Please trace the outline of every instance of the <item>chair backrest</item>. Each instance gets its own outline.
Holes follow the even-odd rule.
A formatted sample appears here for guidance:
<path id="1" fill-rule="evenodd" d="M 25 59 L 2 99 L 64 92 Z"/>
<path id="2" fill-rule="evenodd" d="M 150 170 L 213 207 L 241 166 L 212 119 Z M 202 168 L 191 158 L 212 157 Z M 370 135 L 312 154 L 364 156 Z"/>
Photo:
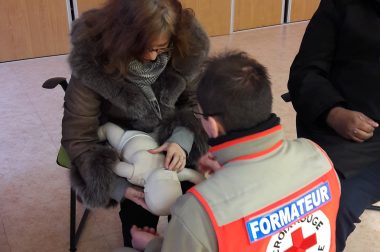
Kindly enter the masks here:
<path id="1" fill-rule="evenodd" d="M 285 102 L 291 102 L 291 97 L 289 92 L 282 94 L 281 97 Z"/>
<path id="2" fill-rule="evenodd" d="M 62 77 L 55 77 L 47 80 L 43 83 L 42 87 L 48 89 L 52 89 L 59 85 L 61 86 L 64 91 L 66 91 L 68 84 L 66 78 Z M 66 151 L 61 145 L 57 156 L 57 161 L 56 159 L 57 164 L 65 168 L 70 168 L 71 166 L 71 162 L 69 157 Z"/>
<path id="3" fill-rule="evenodd" d="M 66 79 L 67 78 L 61 77 L 55 77 L 47 80 L 43 83 L 42 87 L 46 89 L 52 89 L 56 87 L 57 85 L 61 85 L 61 86 L 65 92 L 68 85 L 68 83 Z"/>
<path id="4" fill-rule="evenodd" d="M 57 164 L 65 168 L 70 168 L 71 166 L 71 162 L 69 157 L 66 151 L 63 147 L 64 146 L 60 146 L 60 148 L 57 157 L 57 161 L 56 159 Z"/>

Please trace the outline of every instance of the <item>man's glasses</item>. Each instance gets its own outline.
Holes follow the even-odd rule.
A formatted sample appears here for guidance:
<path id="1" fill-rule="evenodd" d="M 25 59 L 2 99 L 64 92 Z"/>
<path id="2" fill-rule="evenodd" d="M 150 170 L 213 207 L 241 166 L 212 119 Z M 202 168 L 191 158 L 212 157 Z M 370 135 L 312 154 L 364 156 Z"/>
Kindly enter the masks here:
<path id="1" fill-rule="evenodd" d="M 206 119 L 210 116 L 215 116 L 220 115 L 220 113 L 216 113 L 210 114 L 202 113 L 198 111 L 193 110 L 193 112 L 194 116 L 198 119 L 202 119 L 202 118 Z"/>
<path id="2" fill-rule="evenodd" d="M 202 119 L 203 118 L 207 119 L 208 115 L 195 111 L 193 111 L 194 116 L 198 119 Z"/>

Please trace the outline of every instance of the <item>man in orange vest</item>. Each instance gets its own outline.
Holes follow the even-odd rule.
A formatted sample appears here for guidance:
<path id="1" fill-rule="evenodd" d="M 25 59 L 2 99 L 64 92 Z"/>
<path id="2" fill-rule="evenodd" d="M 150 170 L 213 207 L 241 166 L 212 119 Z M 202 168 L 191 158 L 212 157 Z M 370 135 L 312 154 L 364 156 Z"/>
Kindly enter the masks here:
<path id="1" fill-rule="evenodd" d="M 212 175 L 205 181 L 190 190 L 178 200 L 172 210 L 172 218 L 167 228 L 164 238 L 157 236 L 153 230 L 133 227 L 131 231 L 134 247 L 140 250 L 151 251 L 229 251 L 233 252 L 256 251 L 324 251 L 335 252 L 335 225 L 340 195 L 340 184 L 331 162 L 324 152 L 314 143 L 305 139 L 285 140 L 283 130 L 276 115 L 271 113 L 272 97 L 269 78 L 265 67 L 242 52 L 229 52 L 211 59 L 200 82 L 197 92 L 199 104 L 198 111 L 194 112 L 199 118 L 210 139 L 210 154 L 221 167 L 215 166 Z"/>

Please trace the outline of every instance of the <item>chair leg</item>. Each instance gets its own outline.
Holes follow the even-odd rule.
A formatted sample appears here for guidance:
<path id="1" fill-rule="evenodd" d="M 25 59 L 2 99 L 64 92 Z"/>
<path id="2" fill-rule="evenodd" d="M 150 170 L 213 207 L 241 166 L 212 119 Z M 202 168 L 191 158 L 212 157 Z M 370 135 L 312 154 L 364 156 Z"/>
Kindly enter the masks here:
<path id="1" fill-rule="evenodd" d="M 71 187 L 70 200 L 70 252 L 72 252 L 76 251 L 76 247 L 85 224 L 89 213 L 89 209 L 86 208 L 83 214 L 78 227 L 76 231 L 76 193 Z"/>
<path id="2" fill-rule="evenodd" d="M 75 237 L 76 219 L 76 193 L 71 187 L 70 189 L 71 193 L 70 198 L 70 252 L 72 252 L 76 251 L 76 241 Z"/>

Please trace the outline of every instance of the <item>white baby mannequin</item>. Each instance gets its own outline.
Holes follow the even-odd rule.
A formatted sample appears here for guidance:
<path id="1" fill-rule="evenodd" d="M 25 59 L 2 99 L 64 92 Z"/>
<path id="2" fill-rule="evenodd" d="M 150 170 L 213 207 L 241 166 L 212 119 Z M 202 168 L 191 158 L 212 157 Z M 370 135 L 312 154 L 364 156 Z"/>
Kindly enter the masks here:
<path id="1" fill-rule="evenodd" d="M 148 150 L 157 148 L 158 144 L 151 136 L 144 132 L 131 130 L 127 132 L 117 125 L 112 123 L 106 123 L 99 128 L 98 135 L 101 141 L 107 140 L 111 146 L 117 150 L 120 156 L 121 161 L 114 167 L 113 171 L 119 176 L 127 178 L 132 184 L 144 187 L 145 199 L 147 205 L 150 211 L 155 214 L 161 216 L 169 215 L 171 206 L 182 193 L 180 181 L 188 180 L 195 184 L 201 182 L 204 178 L 202 175 L 194 170 L 185 168 L 178 173 L 174 171 L 167 170 L 163 167 L 165 156 L 162 154 L 150 154 Z"/>

